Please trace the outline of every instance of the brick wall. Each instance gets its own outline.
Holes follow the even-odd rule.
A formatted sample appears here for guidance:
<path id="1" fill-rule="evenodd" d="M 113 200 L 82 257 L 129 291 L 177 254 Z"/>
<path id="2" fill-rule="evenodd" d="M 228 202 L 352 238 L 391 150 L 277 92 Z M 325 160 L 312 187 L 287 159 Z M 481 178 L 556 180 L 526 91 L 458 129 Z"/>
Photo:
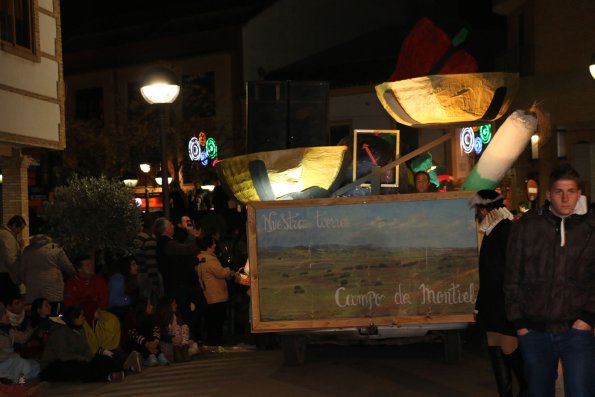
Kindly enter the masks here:
<path id="1" fill-rule="evenodd" d="M 3 217 L 2 221 L 5 225 L 11 217 L 15 215 L 22 215 L 28 223 L 28 175 L 27 171 L 32 159 L 28 156 L 23 156 L 19 150 L 15 149 L 12 157 L 2 157 L 1 164 L 3 178 L 2 199 L 2 213 Z M 29 230 L 28 227 L 23 230 L 22 236 L 23 242 L 28 242 L 29 238 Z"/>

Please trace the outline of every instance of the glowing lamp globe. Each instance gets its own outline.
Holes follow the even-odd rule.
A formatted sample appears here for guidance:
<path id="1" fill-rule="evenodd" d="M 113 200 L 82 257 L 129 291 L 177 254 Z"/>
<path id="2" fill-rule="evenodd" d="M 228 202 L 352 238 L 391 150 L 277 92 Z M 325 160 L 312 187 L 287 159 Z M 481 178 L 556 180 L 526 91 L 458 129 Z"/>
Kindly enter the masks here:
<path id="1" fill-rule="evenodd" d="M 176 76 L 173 72 L 165 68 L 157 67 L 159 68 L 154 68 L 145 73 L 141 81 L 142 86 L 140 90 L 143 97 L 149 104 L 156 104 L 173 103 L 178 96 L 180 89 Z"/>
<path id="2" fill-rule="evenodd" d="M 162 177 L 156 177 L 155 179 L 156 183 L 160 186 L 162 186 L 162 181 L 163 183 Z M 167 176 L 168 185 L 171 184 L 172 178 L 172 177 Z"/>
<path id="3" fill-rule="evenodd" d="M 150 164 L 144 163 L 143 163 L 139 165 L 139 169 L 140 168 L 142 172 L 146 174 L 150 172 L 151 168 Z"/>
<path id="4" fill-rule="evenodd" d="M 123 181 L 124 185 L 130 188 L 134 188 L 138 184 L 138 180 L 136 179 L 124 179 Z"/>

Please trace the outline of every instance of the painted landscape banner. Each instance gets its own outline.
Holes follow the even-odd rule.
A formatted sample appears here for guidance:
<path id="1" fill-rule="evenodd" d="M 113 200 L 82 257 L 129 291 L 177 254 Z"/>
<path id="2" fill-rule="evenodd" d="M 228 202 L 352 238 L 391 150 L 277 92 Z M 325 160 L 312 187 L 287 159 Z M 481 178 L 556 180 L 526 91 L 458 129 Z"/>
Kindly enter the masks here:
<path id="1" fill-rule="evenodd" d="M 253 203 L 248 206 L 251 272 L 253 276 L 252 293 L 255 328 L 274 322 L 273 328 L 291 329 L 311 326 L 355 325 L 365 323 L 398 323 L 400 318 L 440 321 L 440 315 L 467 315 L 472 312 L 478 289 L 478 269 L 477 231 L 473 211 L 468 208 L 469 193 L 462 193 L 397 195 L 370 197 Z"/>

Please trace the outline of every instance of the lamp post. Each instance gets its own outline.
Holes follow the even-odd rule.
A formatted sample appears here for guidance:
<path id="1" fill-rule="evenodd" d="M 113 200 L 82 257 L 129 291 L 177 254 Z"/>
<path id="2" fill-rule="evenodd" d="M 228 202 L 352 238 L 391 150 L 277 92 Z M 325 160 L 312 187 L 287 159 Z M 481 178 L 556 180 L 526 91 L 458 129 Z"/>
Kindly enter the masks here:
<path id="1" fill-rule="evenodd" d="M 143 97 L 149 104 L 157 104 L 160 108 L 160 126 L 161 148 L 161 169 L 162 181 L 167 181 L 167 154 L 166 150 L 167 146 L 166 135 L 167 105 L 173 103 L 176 99 L 179 93 L 180 87 L 175 76 L 171 70 L 160 67 L 149 70 L 143 77 L 140 90 Z M 169 184 L 165 183 L 162 187 L 164 216 L 169 219 L 170 218 L 169 197 Z"/>
<path id="2" fill-rule="evenodd" d="M 146 213 L 149 213 L 150 209 L 149 200 L 149 193 L 148 184 L 149 178 L 148 173 L 150 172 L 151 168 L 150 164 L 144 163 L 143 163 L 138 166 L 145 175 L 145 209 Z"/>

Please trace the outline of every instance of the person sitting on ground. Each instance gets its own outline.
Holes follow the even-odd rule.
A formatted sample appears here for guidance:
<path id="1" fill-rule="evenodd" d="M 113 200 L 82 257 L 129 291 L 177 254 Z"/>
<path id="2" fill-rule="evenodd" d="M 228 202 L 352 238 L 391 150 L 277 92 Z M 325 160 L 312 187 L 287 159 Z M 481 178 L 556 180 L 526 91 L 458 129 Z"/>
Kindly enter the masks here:
<path id="1" fill-rule="evenodd" d="M 130 256 L 119 259 L 116 265 L 116 270 L 110 278 L 108 284 L 109 296 L 108 305 L 109 311 L 117 316 L 121 323 L 123 323 L 132 303 L 140 296 L 139 286 L 136 279 L 138 266 L 134 258 Z"/>
<path id="2" fill-rule="evenodd" d="M 47 342 L 47 336 L 51 327 L 56 323 L 51 320 L 51 307 L 50 303 L 48 299 L 42 297 L 34 300 L 31 305 L 30 311 L 30 315 L 31 325 L 36 331 L 37 334 L 39 330 L 42 330 L 44 335 L 43 340 Z"/>
<path id="3" fill-rule="evenodd" d="M 94 259 L 90 256 L 86 255 L 78 258 L 73 262 L 78 272 L 65 283 L 64 302 L 66 306 L 73 306 L 80 307 L 84 312 L 85 318 L 88 323 L 92 323 L 97 309 L 107 309 L 108 303 L 108 289 L 107 284 L 102 276 L 95 274 L 95 268 Z"/>
<path id="4" fill-rule="evenodd" d="M 161 332 L 153 313 L 153 305 L 145 298 L 139 298 L 132 306 L 129 312 L 125 323 L 122 344 L 123 349 L 128 352 L 136 351 L 140 353 L 144 359 L 143 366 L 150 367 L 161 365 L 168 365 L 169 361 L 161 351 L 160 346 Z"/>
<path id="5" fill-rule="evenodd" d="M 108 355 L 114 359 L 116 363 L 122 367 L 125 371 L 136 372 L 141 372 L 142 368 L 141 363 L 141 357 L 138 352 L 132 351 L 128 354 L 120 347 L 121 335 L 121 325 L 119 319 L 109 311 L 98 309 L 95 314 L 93 322 L 90 324 L 85 321 L 83 327 L 90 350 L 98 354 Z"/>
<path id="6" fill-rule="evenodd" d="M 137 351 L 132 351 L 128 354 L 120 347 L 121 337 L 121 331 L 122 327 L 118 318 L 112 313 L 106 310 L 98 309 L 95 314 L 93 322 L 90 324 L 85 321 L 83 327 L 87 341 L 91 351 L 99 354 L 110 355 L 125 371 L 136 372 L 141 372 L 142 368 L 141 362 L 142 356 Z"/>
<path id="7" fill-rule="evenodd" d="M 94 354 L 89 347 L 83 329 L 85 318 L 83 310 L 77 307 L 66 307 L 62 317 L 64 324 L 55 326 L 51 329 L 47 344 L 43 352 L 41 364 L 42 370 L 39 376 L 43 380 L 51 382 L 77 381 L 90 382 L 121 381 L 125 375 L 121 368 L 109 354 Z"/>
<path id="8" fill-rule="evenodd" d="M 168 360 L 178 362 L 188 361 L 190 357 L 199 353 L 199 349 L 197 343 L 190 338 L 190 330 L 188 325 L 182 323 L 181 319 L 176 315 L 177 309 L 177 304 L 174 298 L 168 297 L 164 297 L 158 302 L 157 309 L 157 318 L 161 331 L 161 339 L 160 346 L 162 351 Z"/>
<path id="9" fill-rule="evenodd" d="M 34 330 L 30 323 L 30 319 L 25 310 L 25 302 L 23 298 L 20 294 L 16 293 L 7 299 L 4 303 L 6 309 L 6 313 L 10 326 L 9 334 L 13 340 L 14 347 L 17 352 L 25 349 L 27 344 L 31 338 Z"/>
<path id="10" fill-rule="evenodd" d="M 0 378 L 5 378 L 9 379 L 14 383 L 22 383 L 29 379 L 36 378 L 40 370 L 40 365 L 36 361 L 22 358 L 14 349 L 13 342 L 13 337 L 9 334 L 12 328 L 5 305 L 0 304 Z M 23 376 L 25 379 L 18 379 Z"/>
<path id="11" fill-rule="evenodd" d="M 29 312 L 30 322 L 33 332 L 27 344 L 25 349 L 21 350 L 21 355 L 26 358 L 40 359 L 44 348 L 48 340 L 50 328 L 56 323 L 50 319 L 52 308 L 47 298 L 37 298 L 32 302 Z"/>

